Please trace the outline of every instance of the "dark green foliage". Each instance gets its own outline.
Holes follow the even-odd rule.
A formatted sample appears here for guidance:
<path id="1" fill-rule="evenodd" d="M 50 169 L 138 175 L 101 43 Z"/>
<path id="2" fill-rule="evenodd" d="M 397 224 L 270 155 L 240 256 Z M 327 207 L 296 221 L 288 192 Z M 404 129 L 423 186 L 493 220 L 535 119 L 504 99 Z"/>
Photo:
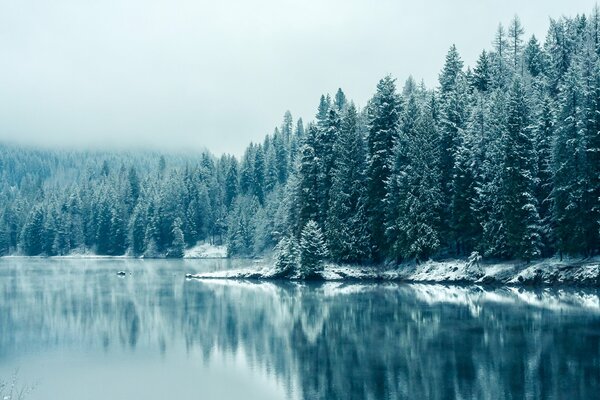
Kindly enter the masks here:
<path id="1" fill-rule="evenodd" d="M 519 78 L 514 80 L 510 90 L 507 111 L 507 124 L 504 139 L 502 187 L 503 219 L 506 232 L 509 255 L 517 256 L 529 261 L 541 254 L 541 229 L 535 190 L 537 170 L 537 162 L 533 144 L 533 135 L 530 122 L 530 112 L 524 87 Z"/>
<path id="2" fill-rule="evenodd" d="M 181 228 L 182 223 L 180 219 L 176 218 L 172 226 L 172 241 L 170 246 L 166 254 L 167 258 L 183 258 L 185 249 L 185 244 L 183 232 Z"/>
<path id="3" fill-rule="evenodd" d="M 332 184 L 329 197 L 328 210 L 325 225 L 327 242 L 333 259 L 338 261 L 353 262 L 359 262 L 367 260 L 370 254 L 369 248 L 370 240 L 365 208 L 366 198 L 366 154 L 365 141 L 359 123 L 356 107 L 351 103 L 344 112 L 340 127 L 340 133 L 333 150 L 334 162 L 332 169 Z"/>
<path id="4" fill-rule="evenodd" d="M 377 84 L 377 91 L 370 103 L 368 109 L 368 129 L 367 142 L 368 146 L 367 165 L 367 214 L 371 236 L 372 255 L 378 261 L 385 257 L 387 249 L 387 244 L 385 236 L 385 199 L 387 195 L 386 181 L 390 178 L 394 155 L 394 146 L 398 133 L 401 109 L 401 100 L 396 91 L 395 81 L 391 76 L 387 76 Z"/>
<path id="5" fill-rule="evenodd" d="M 328 254 L 324 237 L 322 232 L 318 225 L 314 220 L 309 220 L 303 228 L 300 236 L 299 249 L 300 261 L 299 276 L 303 278 L 309 278 L 313 277 L 323 269 L 323 263 Z"/>

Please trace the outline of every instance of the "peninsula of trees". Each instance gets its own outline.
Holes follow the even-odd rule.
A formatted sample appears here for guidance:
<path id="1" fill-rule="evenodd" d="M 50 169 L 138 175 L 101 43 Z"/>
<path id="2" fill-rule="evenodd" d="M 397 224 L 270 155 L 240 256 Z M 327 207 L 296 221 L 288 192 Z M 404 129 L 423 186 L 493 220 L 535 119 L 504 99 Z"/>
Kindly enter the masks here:
<path id="1" fill-rule="evenodd" d="M 321 97 L 314 122 L 305 124 L 286 111 L 282 125 L 260 143 L 251 143 L 240 160 L 227 154 L 217 158 L 207 152 L 195 157 L 145 153 L 91 152 L 38 150 L 8 145 L 0 145 L 0 254 L 57 255 L 89 250 L 98 254 L 181 257 L 185 248 L 201 241 L 227 243 L 230 256 L 253 256 L 279 248 L 278 262 L 284 265 L 302 257 L 312 266 L 318 266 L 318 257 L 345 263 L 378 263 L 388 260 L 418 260 L 446 256 L 466 257 L 476 252 L 488 258 L 529 260 L 559 254 L 590 256 L 600 251 L 600 11 L 596 7 L 591 14 L 551 20 L 545 40 L 527 36 L 518 18 L 497 29 L 491 49 L 482 51 L 473 69 L 465 66 L 455 45 L 449 48 L 437 87 L 431 90 L 409 77 L 401 88 L 390 75 L 381 79 L 371 100 L 360 110 L 342 91 Z"/>

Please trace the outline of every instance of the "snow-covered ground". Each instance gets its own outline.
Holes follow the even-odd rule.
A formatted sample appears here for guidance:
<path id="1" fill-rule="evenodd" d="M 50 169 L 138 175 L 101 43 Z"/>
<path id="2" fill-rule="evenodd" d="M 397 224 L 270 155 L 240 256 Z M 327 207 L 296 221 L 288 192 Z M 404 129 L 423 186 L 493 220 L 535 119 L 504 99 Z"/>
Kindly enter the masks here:
<path id="1" fill-rule="evenodd" d="M 440 261 L 430 261 L 418 264 L 414 263 L 406 263 L 398 265 L 390 265 L 386 267 L 370 267 L 348 266 L 333 264 L 326 264 L 323 271 L 320 275 L 326 281 L 371 281 L 375 280 L 384 281 L 391 281 L 447 283 L 496 284 L 513 285 L 576 285 L 600 287 L 600 256 L 595 258 L 579 259 L 572 258 L 568 259 L 549 258 L 529 263 L 514 261 L 470 263 L 466 260 L 459 259 Z M 242 269 L 196 274 L 191 277 L 199 279 L 270 279 L 279 278 L 271 267 L 263 265 L 258 265 L 253 267 Z"/>
<path id="2" fill-rule="evenodd" d="M 184 254 L 184 258 L 227 258 L 227 247 L 223 245 L 219 246 L 203 243 L 204 244 L 199 244 L 191 248 L 185 250 Z"/>

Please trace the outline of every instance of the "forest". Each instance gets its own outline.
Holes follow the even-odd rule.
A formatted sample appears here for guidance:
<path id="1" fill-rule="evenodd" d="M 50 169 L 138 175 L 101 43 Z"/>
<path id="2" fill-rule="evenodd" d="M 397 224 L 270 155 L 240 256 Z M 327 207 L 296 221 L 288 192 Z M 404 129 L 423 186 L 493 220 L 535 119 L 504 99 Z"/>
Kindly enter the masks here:
<path id="1" fill-rule="evenodd" d="M 76 253 L 181 258 L 186 248 L 201 242 L 226 244 L 231 257 L 255 257 L 277 249 L 277 262 L 284 264 L 299 254 L 316 254 L 333 262 L 365 264 L 447 257 L 467 257 L 476 252 L 484 258 L 529 260 L 556 255 L 594 256 L 600 249 L 600 10 L 597 6 L 589 15 L 551 19 L 545 39 L 528 36 L 518 17 L 497 29 L 489 48 L 482 51 L 473 67 L 465 66 L 455 45 L 449 48 L 436 88 L 429 88 L 409 76 L 401 86 L 391 75 L 382 78 L 364 109 L 356 106 L 342 90 L 320 97 L 314 121 L 304 122 L 286 111 L 281 124 L 261 142 L 249 144 L 242 156 L 202 154 L 189 155 L 136 151 L 94 151 L 43 149 L 10 144 L 0 144 L 0 255 L 64 255 Z"/>

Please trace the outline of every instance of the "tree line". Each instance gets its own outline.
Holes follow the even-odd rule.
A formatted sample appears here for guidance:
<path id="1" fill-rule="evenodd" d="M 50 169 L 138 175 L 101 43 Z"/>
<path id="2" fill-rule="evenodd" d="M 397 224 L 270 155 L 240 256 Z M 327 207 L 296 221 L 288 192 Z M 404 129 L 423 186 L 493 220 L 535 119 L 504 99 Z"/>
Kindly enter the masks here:
<path id="1" fill-rule="evenodd" d="M 206 152 L 197 158 L 149 154 L 133 157 L 117 153 L 88 155 L 74 152 L 42 151 L 0 146 L 1 195 L 0 222 L 0 253 L 61 255 L 83 248 L 97 253 L 181 257 L 185 248 L 201 241 L 227 244 L 231 256 L 254 256 L 276 248 L 276 264 L 283 270 L 306 264 L 305 275 L 319 268 L 319 260 L 354 263 L 378 263 L 388 260 L 424 260 L 431 257 L 466 256 L 476 252 L 486 257 L 531 259 L 559 254 L 593 256 L 600 248 L 600 12 L 596 7 L 591 14 L 551 20 L 544 43 L 533 36 L 527 38 L 518 16 L 505 28 L 499 25 L 490 48 L 481 52 L 473 69 L 465 66 L 455 45 L 448 50 L 437 88 L 431 89 L 409 77 L 400 89 L 392 76 L 383 77 L 365 108 L 360 109 L 339 89 L 334 96 L 321 95 L 315 120 L 305 125 L 286 111 L 282 124 L 260 143 L 251 143 L 240 159 L 226 154 L 218 158 Z"/>

